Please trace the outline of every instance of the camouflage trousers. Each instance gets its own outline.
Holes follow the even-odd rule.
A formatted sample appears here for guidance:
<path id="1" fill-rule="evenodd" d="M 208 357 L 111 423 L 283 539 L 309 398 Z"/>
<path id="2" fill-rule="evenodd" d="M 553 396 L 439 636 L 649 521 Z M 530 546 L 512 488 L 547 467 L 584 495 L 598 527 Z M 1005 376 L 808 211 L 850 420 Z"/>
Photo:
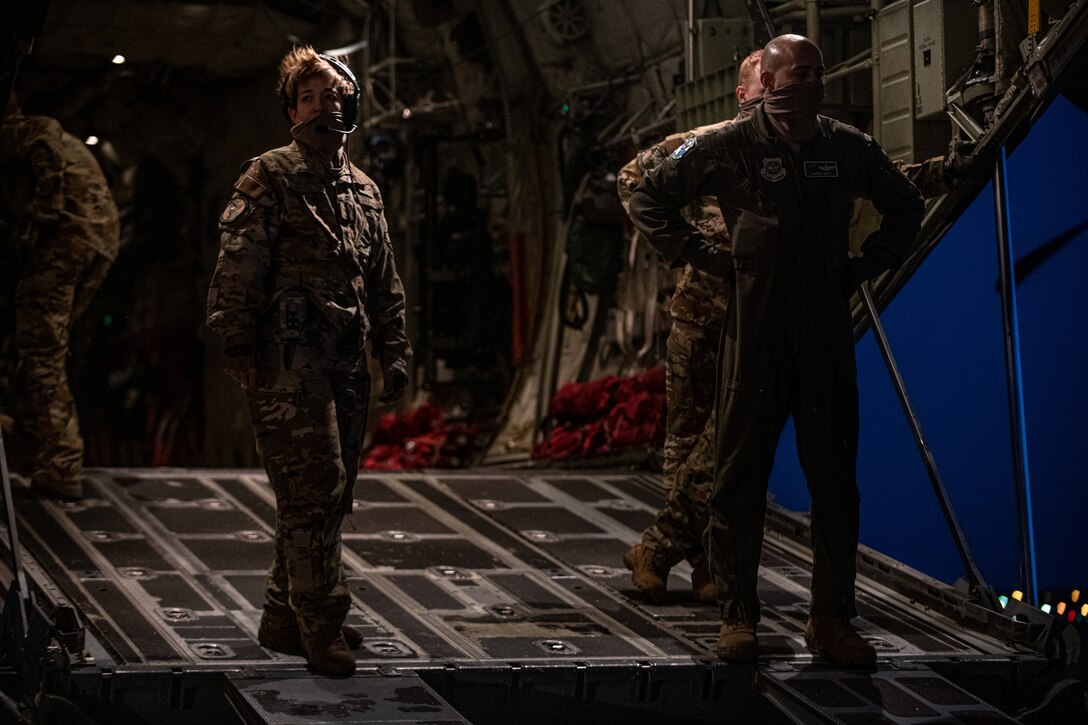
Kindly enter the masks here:
<path id="1" fill-rule="evenodd" d="M 341 627 L 352 603 L 342 570 L 341 529 L 344 516 L 350 513 L 369 401 L 369 380 L 364 372 L 341 374 L 325 372 L 303 375 L 299 389 L 291 391 L 247 390 L 258 448 L 276 498 L 277 508 L 274 558 L 267 577 L 265 611 L 274 617 L 295 616 L 303 630 Z"/>
<path id="2" fill-rule="evenodd" d="M 69 387 L 66 367 L 72 324 L 84 312 L 106 276 L 112 261 L 91 248 L 80 244 L 65 244 L 57 240 L 42 240 L 35 254 L 31 255 L 19 276 L 15 294 L 16 325 L 15 338 L 19 359 L 15 388 L 19 392 L 12 411 L 29 452 L 24 458 L 33 465 L 32 482 L 57 485 L 80 480 L 82 475 L 83 446 L 75 403 Z"/>
<path id="3" fill-rule="evenodd" d="M 649 527 L 643 532 L 642 543 L 656 550 L 673 564 L 685 559 L 692 560 L 703 554 L 702 535 L 708 520 L 707 507 L 713 479 L 714 447 L 714 409 L 717 369 L 717 357 L 720 321 L 712 319 L 706 327 L 679 320 L 674 320 L 667 344 L 666 370 L 667 424 L 664 452 L 663 478 L 667 489 L 665 504 Z"/>

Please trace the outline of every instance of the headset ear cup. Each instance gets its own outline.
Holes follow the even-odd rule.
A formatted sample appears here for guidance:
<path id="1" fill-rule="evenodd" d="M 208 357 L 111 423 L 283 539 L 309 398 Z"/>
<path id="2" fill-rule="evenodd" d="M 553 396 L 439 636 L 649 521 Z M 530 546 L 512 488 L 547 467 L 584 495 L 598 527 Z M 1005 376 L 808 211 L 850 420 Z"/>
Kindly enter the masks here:
<path id="1" fill-rule="evenodd" d="M 355 126 L 355 121 L 357 113 L 358 99 L 357 95 L 345 96 L 342 103 L 343 109 L 343 117 L 345 126 L 350 127 Z"/>

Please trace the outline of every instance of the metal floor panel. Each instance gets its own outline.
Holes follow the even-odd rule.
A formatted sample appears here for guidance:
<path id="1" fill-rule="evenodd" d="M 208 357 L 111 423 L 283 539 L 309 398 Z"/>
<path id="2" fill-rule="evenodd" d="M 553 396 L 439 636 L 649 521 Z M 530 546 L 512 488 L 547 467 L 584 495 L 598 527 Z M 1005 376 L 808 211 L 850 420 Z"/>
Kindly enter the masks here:
<path id="1" fill-rule="evenodd" d="M 761 678 L 767 685 L 770 699 L 783 711 L 789 713 L 800 723 L 820 722 L 832 725 L 905 725 L 913 723 L 962 723 L 975 725 L 1012 723 L 1016 721 L 926 667 L 914 665 L 904 668 L 884 668 L 874 673 L 864 674 L 814 666 L 805 668 L 775 667 L 761 669 Z"/>
<path id="2" fill-rule="evenodd" d="M 640 600 L 620 559 L 655 512 L 660 493 L 654 478 L 636 473 L 491 471 L 365 474 L 356 487 L 355 512 L 344 524 L 344 559 L 354 603 L 348 621 L 364 633 L 359 666 L 419 667 L 444 663 L 502 665 L 512 662 L 698 662 L 711 659 L 719 622 L 717 608 L 692 601 L 686 563 L 673 569 L 668 597 L 659 607 Z M 84 615 L 89 630 L 112 660 L 99 666 L 179 665 L 298 666 L 303 660 L 264 650 L 255 642 L 275 515 L 273 496 L 262 471 L 97 469 L 89 472 L 85 500 L 72 504 L 34 497 L 19 479 L 16 496 L 23 542 L 44 571 Z M 1016 651 L 910 603 L 909 599 L 865 580 L 859 582 L 860 629 L 877 647 L 882 662 L 1017 657 Z M 807 552 L 784 538 L 768 536 L 760 573 L 761 596 L 767 605 L 760 632 L 761 661 L 803 666 L 812 660 L 803 642 L 809 583 Z"/>
<path id="3" fill-rule="evenodd" d="M 307 725 L 365 723 L 376 725 L 387 723 L 431 723 L 435 725 L 471 725 L 417 676 L 400 673 L 394 676 L 371 674 L 339 679 L 302 676 L 267 678 L 256 676 L 232 676 L 228 698 L 242 722 L 272 725 Z"/>

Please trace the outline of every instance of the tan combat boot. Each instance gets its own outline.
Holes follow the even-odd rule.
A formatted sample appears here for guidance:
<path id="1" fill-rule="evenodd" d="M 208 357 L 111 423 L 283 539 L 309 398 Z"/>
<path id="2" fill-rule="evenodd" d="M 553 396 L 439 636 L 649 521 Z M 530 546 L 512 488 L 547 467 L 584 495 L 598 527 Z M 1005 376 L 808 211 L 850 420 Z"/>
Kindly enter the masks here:
<path id="1" fill-rule="evenodd" d="M 717 589 L 710 571 L 709 562 L 706 556 L 700 556 L 691 562 L 692 570 L 691 582 L 693 596 L 696 601 L 706 604 L 713 604 L 717 602 Z"/>
<path id="2" fill-rule="evenodd" d="M 300 638 L 307 662 L 314 671 L 327 676 L 346 677 L 354 673 L 356 666 L 355 658 L 348 646 L 340 628 L 336 627 L 304 625 L 300 631 Z"/>
<path id="3" fill-rule="evenodd" d="M 875 668 L 876 662 L 876 652 L 873 646 L 858 634 L 847 618 L 829 617 L 809 617 L 805 630 L 805 641 L 811 651 L 842 667 Z"/>
<path id="4" fill-rule="evenodd" d="M 758 643 L 755 633 L 755 624 L 744 618 L 723 619 L 718 641 L 715 647 L 715 653 L 722 660 L 735 663 L 747 663 L 755 660 L 758 652 Z"/>
<path id="5" fill-rule="evenodd" d="M 79 500 L 83 498 L 83 488 L 82 481 L 78 478 L 65 478 L 53 470 L 35 470 L 31 478 L 31 490 L 40 495 L 52 498 L 69 501 Z"/>
<path id="6" fill-rule="evenodd" d="M 626 568 L 632 572 L 632 583 L 654 603 L 659 603 L 663 601 L 666 591 L 668 574 L 671 567 L 660 553 L 641 543 L 633 545 L 625 554 L 623 560 Z"/>
<path id="7" fill-rule="evenodd" d="M 297 619 L 293 613 L 287 614 L 270 613 L 266 608 L 262 613 L 258 633 L 258 641 L 261 646 L 281 653 L 300 656 L 305 654 L 302 646 Z M 347 625 L 342 625 L 341 631 L 348 646 L 351 650 L 357 649 L 362 645 L 363 635 L 356 629 Z"/>

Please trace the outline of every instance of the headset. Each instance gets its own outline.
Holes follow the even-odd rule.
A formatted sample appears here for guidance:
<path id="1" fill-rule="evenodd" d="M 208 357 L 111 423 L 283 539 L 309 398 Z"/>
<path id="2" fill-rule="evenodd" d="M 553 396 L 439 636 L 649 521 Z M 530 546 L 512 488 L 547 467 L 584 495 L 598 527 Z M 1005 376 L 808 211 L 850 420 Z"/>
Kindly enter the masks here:
<path id="1" fill-rule="evenodd" d="M 319 54 L 319 58 L 329 64 L 337 73 L 351 84 L 352 90 L 350 94 L 341 94 L 343 120 L 347 130 L 342 131 L 330 128 L 324 130 L 329 131 L 336 131 L 340 133 L 349 134 L 357 129 L 356 120 L 361 89 L 353 72 L 341 61 L 329 55 Z M 279 99 L 284 116 L 290 121 L 289 111 L 291 104 L 287 91 L 288 78 L 284 77 L 279 90 Z"/>

